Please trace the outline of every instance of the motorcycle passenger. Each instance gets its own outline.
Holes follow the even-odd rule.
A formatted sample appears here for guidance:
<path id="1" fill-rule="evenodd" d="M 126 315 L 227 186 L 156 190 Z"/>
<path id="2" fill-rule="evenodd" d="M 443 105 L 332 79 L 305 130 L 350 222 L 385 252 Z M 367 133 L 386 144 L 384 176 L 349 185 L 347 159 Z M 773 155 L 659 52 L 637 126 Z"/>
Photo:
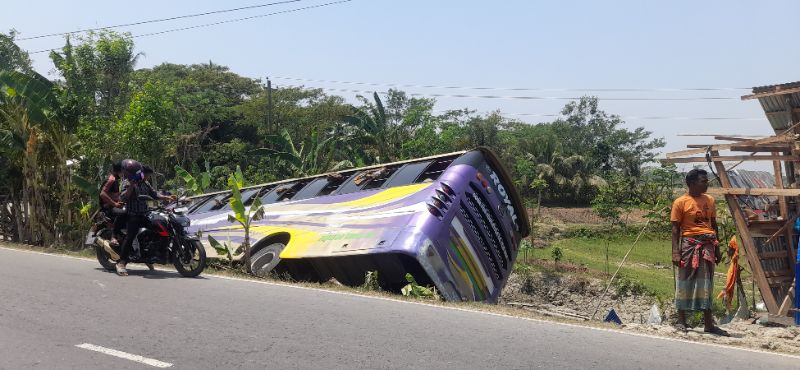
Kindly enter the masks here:
<path id="1" fill-rule="evenodd" d="M 121 276 L 127 276 L 126 266 L 133 243 L 138 233 L 139 229 L 147 225 L 146 215 L 148 211 L 147 201 L 138 199 L 140 195 L 146 195 L 154 199 L 163 200 L 174 200 L 175 196 L 160 196 L 155 191 L 145 180 L 144 170 L 142 165 L 137 161 L 129 159 L 122 162 L 122 167 L 129 184 L 121 196 L 121 199 L 126 202 L 127 223 L 126 224 L 127 234 L 120 251 L 120 259 L 116 265 L 117 273 Z M 148 267 L 152 270 L 152 265 L 148 263 Z"/>
<path id="2" fill-rule="evenodd" d="M 118 241 L 121 229 L 125 222 L 124 216 L 125 212 L 122 209 L 123 204 L 120 200 L 120 186 L 122 171 L 122 165 L 120 161 L 112 165 L 111 171 L 107 179 L 103 185 L 99 196 L 101 207 L 101 211 L 108 219 L 112 220 L 114 226 L 111 240 L 108 241 L 113 245 L 118 245 Z"/>

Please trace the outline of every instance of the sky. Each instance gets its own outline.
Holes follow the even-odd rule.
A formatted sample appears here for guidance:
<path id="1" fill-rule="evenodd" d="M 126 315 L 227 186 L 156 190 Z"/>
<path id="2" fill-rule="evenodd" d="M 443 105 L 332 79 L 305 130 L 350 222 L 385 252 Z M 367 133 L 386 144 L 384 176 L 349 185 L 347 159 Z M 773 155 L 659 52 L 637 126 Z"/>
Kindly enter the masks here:
<path id="1" fill-rule="evenodd" d="M 689 134 L 772 135 L 772 131 L 757 100 L 739 100 L 754 86 L 800 81 L 800 72 L 795 67 L 800 57 L 800 49 L 794 45 L 800 1 L 596 1 L 356 0 L 213 26 L 134 38 L 137 51 L 143 53 L 136 67 L 147 68 L 166 62 L 186 64 L 214 62 L 242 75 L 262 79 L 270 77 L 274 86 L 300 85 L 321 88 L 354 102 L 354 95 L 385 91 L 392 85 L 409 85 L 399 89 L 422 96 L 445 95 L 436 97 L 436 111 L 468 108 L 483 112 L 500 111 L 503 115 L 531 123 L 552 121 L 569 99 L 586 95 L 598 96 L 602 110 L 624 117 L 626 128 L 643 127 L 667 141 L 663 153 L 684 149 L 686 145 L 712 143 L 712 137 L 682 136 Z M 21 38 L 275 2 L 281 0 L 175 1 L 77 1 L 5 1 L 0 16 L 0 30 L 17 29 Z M 336 0 L 303 0 L 268 7 L 118 28 L 135 36 L 144 34 L 324 4 Z M 61 47 L 64 40 L 61 36 L 17 41 L 28 52 Z M 31 54 L 36 70 L 55 79 L 47 53 Z M 632 89 L 636 91 L 606 91 L 610 89 Z M 698 119 L 710 117 L 731 119 L 718 120 Z M 467 89 L 471 87 L 487 87 L 496 89 Z"/>

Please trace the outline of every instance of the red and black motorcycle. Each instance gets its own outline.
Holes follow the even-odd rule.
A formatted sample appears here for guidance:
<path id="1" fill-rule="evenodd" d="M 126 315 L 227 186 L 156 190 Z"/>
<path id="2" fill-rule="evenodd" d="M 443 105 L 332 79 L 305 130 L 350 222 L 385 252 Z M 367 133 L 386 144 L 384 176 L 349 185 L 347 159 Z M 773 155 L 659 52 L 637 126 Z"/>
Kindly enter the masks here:
<path id="1" fill-rule="evenodd" d="M 174 208 L 165 206 L 149 197 L 144 195 L 139 197 L 147 201 L 151 206 L 146 215 L 147 224 L 138 231 L 129 255 L 129 263 L 166 264 L 172 264 L 183 277 L 196 277 L 206 268 L 206 252 L 199 239 L 186 235 L 186 230 L 190 225 L 190 220 L 185 214 L 186 208 Z M 116 262 L 119 258 L 122 238 L 119 245 L 111 245 L 110 241 L 113 235 L 113 220 L 100 213 L 100 219 L 87 236 L 86 243 L 95 246 L 97 259 L 104 268 L 110 271 L 116 271 Z M 125 230 L 121 230 L 124 238 Z"/>

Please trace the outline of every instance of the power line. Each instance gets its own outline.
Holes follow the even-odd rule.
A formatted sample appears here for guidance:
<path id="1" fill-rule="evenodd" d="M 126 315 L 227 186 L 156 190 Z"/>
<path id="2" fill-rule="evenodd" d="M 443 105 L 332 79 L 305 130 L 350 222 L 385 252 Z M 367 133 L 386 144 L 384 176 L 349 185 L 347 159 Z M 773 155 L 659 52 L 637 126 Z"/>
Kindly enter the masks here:
<path id="1" fill-rule="evenodd" d="M 674 116 L 616 116 L 622 119 L 629 120 L 665 120 L 688 121 L 698 120 L 703 121 L 707 120 L 716 121 L 762 121 L 766 118 L 738 117 L 696 117 Z M 560 114 L 523 113 L 507 113 L 501 111 L 497 112 L 502 116 L 514 116 L 529 117 L 552 118 L 565 117 Z M 441 110 L 433 111 L 436 113 L 445 113 L 453 111 L 458 111 L 461 109 L 457 109 L 453 110 Z M 481 112 L 482 115 L 494 113 L 495 112 Z"/>
<path id="2" fill-rule="evenodd" d="M 529 87 L 491 87 L 469 86 L 435 85 L 411 84 L 378 83 L 368 82 L 359 82 L 335 80 L 311 79 L 277 76 L 272 78 L 288 81 L 340 84 L 347 85 L 356 85 L 386 87 L 417 88 L 445 89 L 464 90 L 486 90 L 509 91 L 541 91 L 564 92 L 596 91 L 605 92 L 666 92 L 689 91 L 728 91 L 749 90 L 752 88 L 732 87 L 712 87 L 706 88 L 702 87 L 694 88 L 551 88 Z"/>
<path id="3" fill-rule="evenodd" d="M 162 31 L 136 35 L 130 36 L 134 38 L 151 36 L 187 30 L 237 22 L 282 14 L 297 12 L 299 11 L 345 3 L 353 0 L 340 0 L 326 3 L 286 10 L 270 13 L 252 16 L 240 18 L 217 22 L 198 25 L 178 28 L 170 29 Z M 59 50 L 54 48 L 55 49 L 48 49 L 29 52 L 29 54 L 36 54 Z"/>
<path id="4" fill-rule="evenodd" d="M 65 32 L 46 34 L 28 37 L 14 39 L 17 41 L 22 41 L 57 36 L 62 36 L 80 33 L 96 31 L 124 27 L 133 26 L 151 23 L 156 23 L 195 17 L 232 12 L 243 10 L 265 7 L 290 3 L 298 2 L 303 0 L 285 0 L 287 1 L 282 1 L 264 4 L 260 4 L 242 7 L 199 13 L 156 19 L 101 27 L 88 29 L 84 29 L 70 32 Z"/>
<path id="5" fill-rule="evenodd" d="M 490 95 L 449 94 L 433 93 L 428 93 L 424 94 L 418 93 L 407 93 L 408 95 L 418 97 L 432 97 L 486 99 L 521 100 L 580 100 L 582 97 L 537 96 L 512 96 Z M 679 98 L 663 98 L 631 97 L 597 97 L 598 100 L 611 101 L 740 101 L 739 97 L 701 97 Z M 371 94 L 375 91 L 350 89 L 330 88 L 315 86 L 305 86 L 311 88 L 316 88 L 329 91 Z M 380 91 L 380 93 L 386 94 L 389 91 Z"/>

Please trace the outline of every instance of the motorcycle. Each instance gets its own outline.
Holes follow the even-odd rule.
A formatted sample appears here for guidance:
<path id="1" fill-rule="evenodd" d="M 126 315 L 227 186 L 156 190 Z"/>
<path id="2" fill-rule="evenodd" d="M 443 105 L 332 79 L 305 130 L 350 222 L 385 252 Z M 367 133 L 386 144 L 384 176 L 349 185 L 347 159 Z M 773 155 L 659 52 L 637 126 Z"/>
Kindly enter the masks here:
<path id="1" fill-rule="evenodd" d="M 142 195 L 138 199 L 148 201 L 150 208 L 146 214 L 147 224 L 138 231 L 129 255 L 129 263 L 166 264 L 172 264 L 183 277 L 196 277 L 206 268 L 206 252 L 199 239 L 188 236 L 185 231 L 190 225 L 190 220 L 185 214 L 188 209 L 177 207 L 180 202 L 167 207 L 155 201 L 150 196 Z M 116 272 L 116 262 L 120 257 L 122 238 L 119 245 L 111 245 L 110 241 L 113 236 L 113 221 L 101 214 L 100 219 L 87 236 L 86 244 L 94 245 L 98 262 L 107 270 Z M 125 230 L 121 230 L 124 236 Z"/>

